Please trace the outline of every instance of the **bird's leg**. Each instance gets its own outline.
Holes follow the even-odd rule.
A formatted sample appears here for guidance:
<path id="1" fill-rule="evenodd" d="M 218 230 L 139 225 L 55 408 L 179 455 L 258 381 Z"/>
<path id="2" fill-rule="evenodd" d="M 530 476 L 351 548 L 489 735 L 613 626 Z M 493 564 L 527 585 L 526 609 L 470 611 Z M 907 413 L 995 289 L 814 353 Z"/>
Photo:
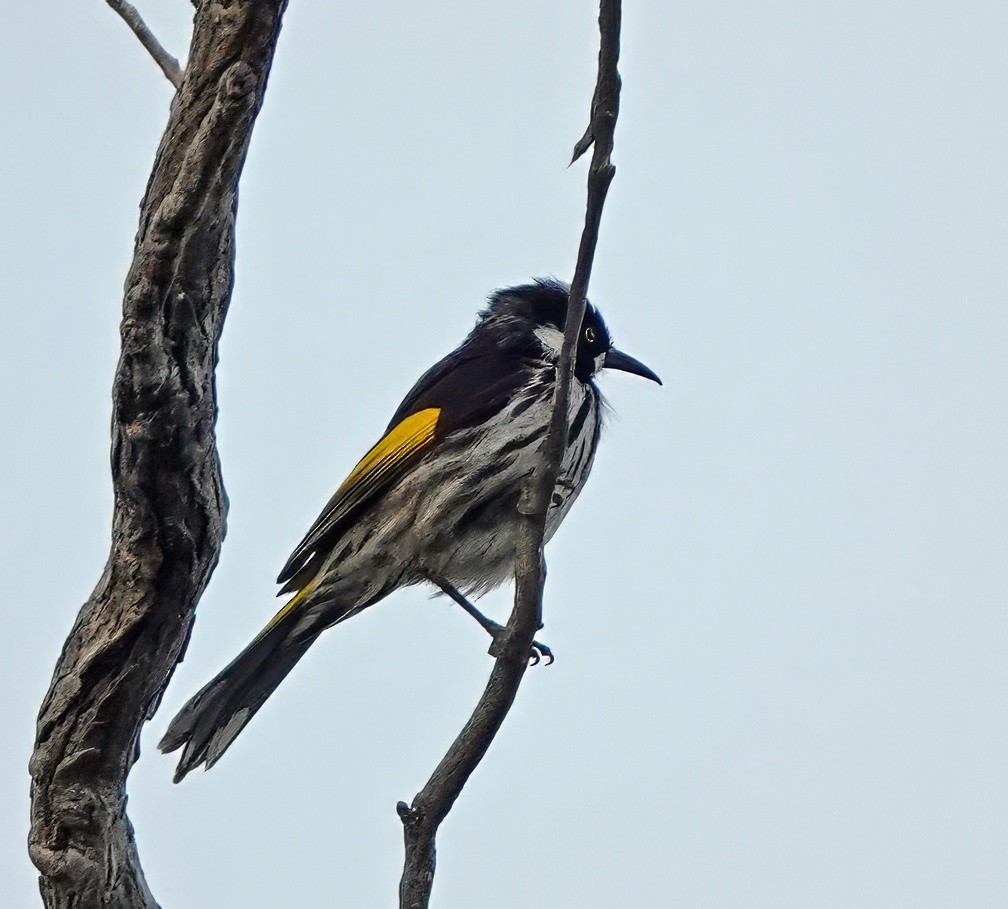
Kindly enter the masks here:
<path id="1" fill-rule="evenodd" d="M 460 591 L 447 581 L 426 571 L 426 578 L 448 596 L 479 623 L 482 628 L 495 640 L 504 630 L 504 626 L 486 616 L 471 603 Z M 533 641 L 530 657 L 533 665 L 537 664 L 541 658 L 546 657 L 546 665 L 551 664 L 555 659 L 549 646 L 537 641 Z"/>

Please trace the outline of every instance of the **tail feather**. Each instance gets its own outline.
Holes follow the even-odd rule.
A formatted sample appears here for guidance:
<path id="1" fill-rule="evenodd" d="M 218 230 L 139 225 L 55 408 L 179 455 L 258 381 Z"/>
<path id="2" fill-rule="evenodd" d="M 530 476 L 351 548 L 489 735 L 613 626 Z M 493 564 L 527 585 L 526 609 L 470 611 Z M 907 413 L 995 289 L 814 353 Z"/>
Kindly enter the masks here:
<path id="1" fill-rule="evenodd" d="M 296 616 L 288 614 L 277 619 L 223 670 L 188 701 L 171 722 L 158 747 L 164 753 L 172 752 L 184 746 L 174 777 L 177 784 L 190 771 L 202 763 L 208 769 L 215 764 L 254 715 L 306 651 L 314 639 L 313 635 L 289 636 Z"/>

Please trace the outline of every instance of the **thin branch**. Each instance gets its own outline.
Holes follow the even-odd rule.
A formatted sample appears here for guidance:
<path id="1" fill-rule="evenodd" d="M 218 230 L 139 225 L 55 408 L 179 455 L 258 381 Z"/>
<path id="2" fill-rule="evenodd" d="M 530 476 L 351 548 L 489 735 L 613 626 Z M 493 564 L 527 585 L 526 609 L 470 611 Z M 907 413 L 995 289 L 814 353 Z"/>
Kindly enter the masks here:
<path id="1" fill-rule="evenodd" d="M 594 143 L 594 153 L 589 171 L 586 218 L 569 297 L 564 341 L 558 364 L 552 421 L 542 449 L 542 462 L 523 491 L 519 509 L 522 519 L 516 551 L 516 590 L 513 610 L 503 633 L 497 637 L 492 653 L 496 658 L 488 683 L 470 719 L 410 806 L 401 801 L 396 807 L 404 826 L 405 858 L 400 887 L 400 909 L 426 909 L 429 903 L 436 862 L 435 838 L 439 825 L 444 820 L 474 769 L 484 756 L 512 704 L 524 674 L 535 632 L 541 627 L 542 595 L 546 572 L 543 551 L 547 509 L 562 460 L 567 430 L 569 397 L 577 339 L 585 309 L 585 299 L 597 242 L 603 204 L 615 171 L 610 161 L 619 102 L 620 80 L 617 70 L 621 16 L 621 0 L 601 0 L 599 20 L 601 37 L 598 74 L 589 127 L 575 149 L 575 159 Z"/>
<path id="2" fill-rule="evenodd" d="M 217 562 L 223 539 L 227 505 L 215 437 L 217 405 L 214 371 L 218 345 L 233 286 L 238 183 L 271 65 L 287 0 L 258 0 L 252 3 L 200 5 L 195 18 L 185 91 L 173 103 L 141 208 L 133 259 L 124 287 L 121 350 L 112 389 L 112 471 L 114 502 L 110 554 L 99 583 L 80 611 L 60 655 L 39 714 L 31 763 L 31 824 L 28 852 L 39 872 L 42 897 L 47 909 L 157 909 L 145 880 L 126 808 L 126 777 L 138 757 L 140 728 L 155 710 L 187 643 L 197 603 Z"/>
<path id="3" fill-rule="evenodd" d="M 108 5 L 124 20 L 147 50 L 176 90 L 180 90 L 183 80 L 183 72 L 178 60 L 166 51 L 146 24 L 136 8 L 125 0 L 107 0 Z"/>

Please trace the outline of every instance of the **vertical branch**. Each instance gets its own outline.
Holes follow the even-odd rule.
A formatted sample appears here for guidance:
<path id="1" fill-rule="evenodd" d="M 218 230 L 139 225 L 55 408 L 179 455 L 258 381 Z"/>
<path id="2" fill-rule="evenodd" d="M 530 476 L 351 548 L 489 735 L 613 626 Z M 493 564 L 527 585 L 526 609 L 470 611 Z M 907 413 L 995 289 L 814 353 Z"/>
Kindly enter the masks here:
<path id="1" fill-rule="evenodd" d="M 505 631 L 494 646 L 495 663 L 485 690 L 469 720 L 411 805 L 401 802 L 396 806 L 404 826 L 405 858 L 400 887 L 400 909 L 425 909 L 429 902 L 436 862 L 435 838 L 439 825 L 444 820 L 474 769 L 481 761 L 511 707 L 524 674 L 535 633 L 541 627 L 542 595 L 545 578 L 543 544 L 548 506 L 562 460 L 568 424 L 568 406 L 575 354 L 605 198 L 615 172 L 611 159 L 621 83 L 617 70 L 621 16 L 621 0 L 601 0 L 599 20 L 601 37 L 598 73 L 588 129 L 575 146 L 574 160 L 595 144 L 588 176 L 586 217 L 568 303 L 564 341 L 558 364 L 552 421 L 542 448 L 542 461 L 524 491 L 518 508 L 523 518 L 516 553 L 516 589 L 514 606 Z"/>
<path id="2" fill-rule="evenodd" d="M 227 504 L 215 440 L 217 347 L 232 292 L 238 182 L 272 62 L 286 0 L 198 4 L 186 75 L 173 104 L 143 201 L 132 264 L 125 282 L 120 357 L 113 384 L 112 467 L 114 506 L 110 556 L 97 586 L 79 613 L 61 654 L 39 715 L 35 748 L 30 764 L 32 802 L 29 853 L 40 874 L 40 889 L 47 908 L 154 909 L 157 905 L 144 879 L 126 806 L 126 778 L 137 757 L 140 727 L 156 708 L 174 668 L 184 652 L 197 603 L 216 564 L 223 539 Z"/>

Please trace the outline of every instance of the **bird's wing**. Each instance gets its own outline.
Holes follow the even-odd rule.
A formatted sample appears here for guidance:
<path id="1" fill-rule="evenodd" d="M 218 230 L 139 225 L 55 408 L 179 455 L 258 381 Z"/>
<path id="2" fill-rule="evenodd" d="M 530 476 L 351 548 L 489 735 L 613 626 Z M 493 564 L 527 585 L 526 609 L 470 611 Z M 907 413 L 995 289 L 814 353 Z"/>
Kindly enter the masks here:
<path id="1" fill-rule="evenodd" d="M 398 481 L 434 443 L 436 428 L 441 411 L 436 407 L 427 407 L 411 413 L 397 421 L 360 461 L 332 497 L 308 532 L 291 555 L 278 578 L 278 583 L 293 582 L 286 585 L 282 592 L 301 589 L 304 578 L 298 576 L 313 555 L 320 556 L 330 549 L 341 534 L 346 522 Z"/>
<path id="2" fill-rule="evenodd" d="M 291 555 L 277 579 L 285 592 L 302 590 L 353 520 L 394 486 L 427 454 L 452 433 L 478 424 L 501 410 L 521 381 L 522 371 L 511 356 L 491 347 L 469 343 L 450 354 L 424 374 L 398 408 L 383 437 L 360 461 L 329 501 L 316 521 Z"/>
<path id="3" fill-rule="evenodd" d="M 439 407 L 441 412 L 437 428 L 438 442 L 456 431 L 481 424 L 499 412 L 528 376 L 528 369 L 523 367 L 524 350 L 513 346 L 498 346 L 484 338 L 469 338 L 466 343 L 443 359 L 424 374 L 406 396 L 389 423 L 389 430 L 408 414 L 427 407 Z"/>

